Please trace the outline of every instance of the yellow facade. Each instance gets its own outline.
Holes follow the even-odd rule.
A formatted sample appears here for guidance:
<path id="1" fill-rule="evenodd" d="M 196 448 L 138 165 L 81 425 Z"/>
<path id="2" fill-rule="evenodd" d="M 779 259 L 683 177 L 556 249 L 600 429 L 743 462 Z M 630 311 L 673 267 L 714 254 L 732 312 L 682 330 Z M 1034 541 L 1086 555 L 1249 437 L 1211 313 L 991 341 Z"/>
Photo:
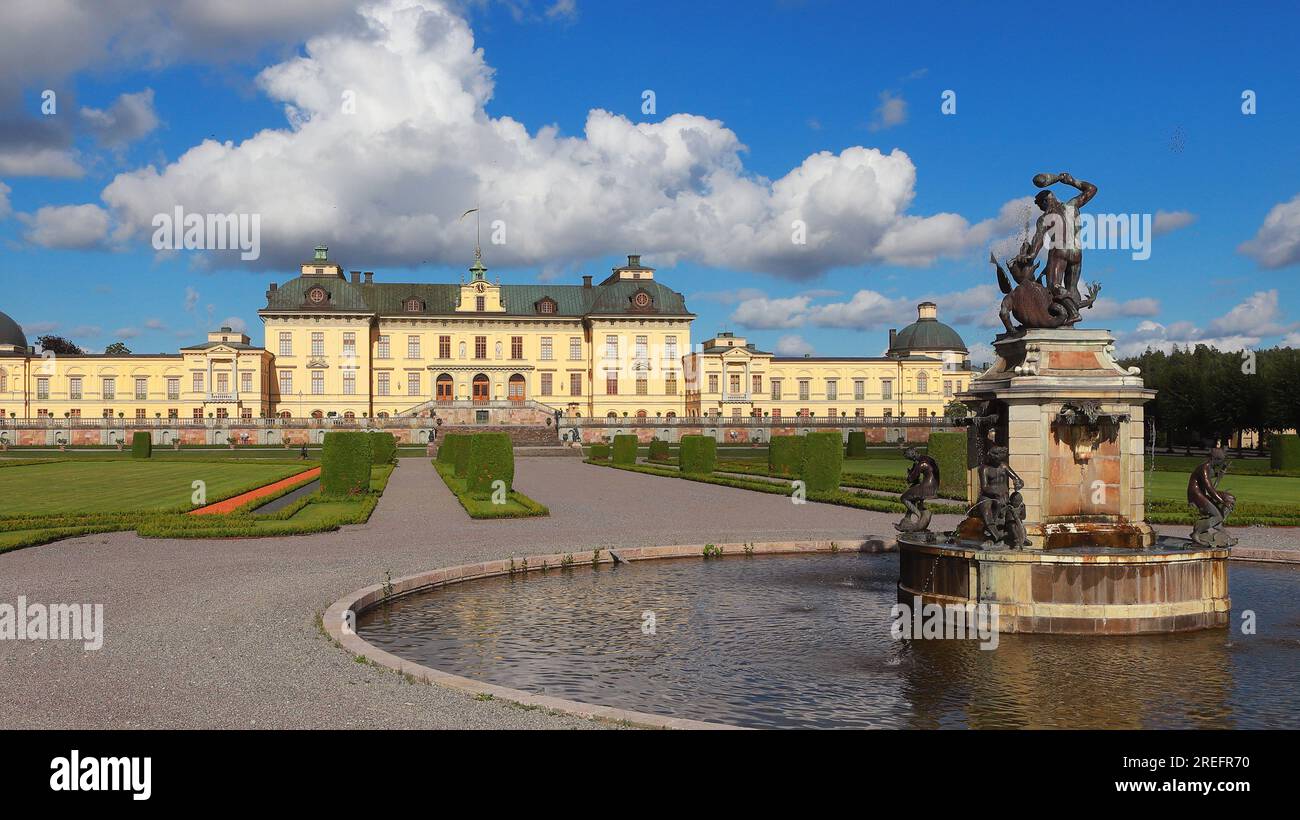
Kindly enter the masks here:
<path id="1" fill-rule="evenodd" d="M 265 350 L 251 346 L 247 336 L 225 328 L 209 334 L 208 341 L 173 354 L 109 356 L 37 353 L 20 344 L 0 344 L 0 416 L 15 418 L 87 419 L 100 418 L 139 420 L 163 419 L 252 418 L 265 416 L 270 413 L 269 390 L 270 357 Z"/>
<path id="2" fill-rule="evenodd" d="M 880 357 L 779 357 L 751 346 L 745 339 L 726 332 L 705 341 L 700 350 L 689 355 L 685 369 L 692 374 L 687 400 L 687 413 L 738 418 L 753 416 L 772 418 L 807 416 L 818 418 L 891 417 L 919 418 L 942 415 L 955 394 L 965 388 L 973 374 L 965 360 L 946 364 L 941 357 L 917 354 Z"/>
<path id="3" fill-rule="evenodd" d="M 655 281 L 655 272 L 634 255 L 597 285 L 587 276 L 581 285 L 506 285 L 491 281 L 477 258 L 467 281 L 449 285 L 375 282 L 372 273 L 344 272 L 322 246 L 289 283 L 271 283 L 261 315 L 265 328 L 265 348 L 253 347 L 246 335 L 224 328 L 176 354 L 51 356 L 32 352 L 18 327 L 4 316 L 0 344 L 0 415 L 20 418 L 219 419 L 277 417 L 298 419 L 427 416 L 458 408 L 529 409 L 590 418 L 649 418 L 702 415 L 742 418 L 941 416 L 953 395 L 966 389 L 972 375 L 963 343 L 949 327 L 938 323 L 935 305 L 922 303 L 917 322 L 903 330 L 884 357 L 794 358 L 775 356 L 728 332 L 691 347 L 691 315 L 682 295 Z"/>

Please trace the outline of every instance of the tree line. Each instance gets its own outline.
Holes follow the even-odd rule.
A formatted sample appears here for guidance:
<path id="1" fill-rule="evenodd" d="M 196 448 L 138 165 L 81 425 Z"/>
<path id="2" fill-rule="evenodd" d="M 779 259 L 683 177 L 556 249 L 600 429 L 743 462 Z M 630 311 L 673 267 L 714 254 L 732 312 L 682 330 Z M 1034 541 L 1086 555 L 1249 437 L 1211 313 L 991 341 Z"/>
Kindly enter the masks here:
<path id="1" fill-rule="evenodd" d="M 1154 423 L 1157 447 L 1199 447 L 1228 442 L 1237 432 L 1255 432 L 1266 445 L 1268 433 L 1300 430 L 1300 350 L 1287 347 L 1264 350 L 1227 352 L 1203 344 L 1188 348 L 1174 347 L 1169 353 L 1150 349 L 1138 356 L 1119 360 L 1123 366 L 1138 366 L 1147 387 L 1157 391 L 1157 397 L 1146 405 L 1147 424 Z"/>

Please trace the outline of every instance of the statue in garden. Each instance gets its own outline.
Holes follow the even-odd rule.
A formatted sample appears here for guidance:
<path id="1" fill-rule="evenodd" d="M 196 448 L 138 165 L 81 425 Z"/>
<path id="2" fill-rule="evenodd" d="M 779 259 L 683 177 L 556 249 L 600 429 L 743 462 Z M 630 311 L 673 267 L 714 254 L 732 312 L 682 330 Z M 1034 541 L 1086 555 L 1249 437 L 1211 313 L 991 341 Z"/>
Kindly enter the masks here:
<path id="1" fill-rule="evenodd" d="M 1235 496 L 1217 488 L 1228 467 L 1227 455 L 1223 449 L 1216 447 L 1210 450 L 1208 458 L 1193 471 L 1189 479 L 1187 494 L 1189 503 L 1199 511 L 1201 516 L 1195 523 L 1191 538 L 1194 543 L 1208 547 L 1231 547 L 1237 543 L 1237 539 L 1228 534 L 1223 525 L 1235 506 Z"/>
<path id="2" fill-rule="evenodd" d="M 1045 273 L 1046 283 L 1054 301 L 1059 302 L 1068 313 L 1064 323 L 1071 326 L 1080 320 L 1080 308 L 1092 306 L 1099 285 L 1090 286 L 1090 297 L 1086 301 L 1078 289 L 1082 268 L 1079 210 L 1097 194 L 1097 187 L 1089 182 L 1077 180 L 1066 171 L 1056 174 L 1038 174 L 1033 179 L 1034 185 L 1042 190 L 1035 197 L 1035 203 L 1043 213 L 1038 220 L 1036 230 L 1028 249 L 1030 258 L 1036 258 L 1045 242 L 1049 245 Z M 1075 187 L 1080 193 L 1063 204 L 1048 187 L 1058 182 Z"/>
<path id="3" fill-rule="evenodd" d="M 927 531 L 932 517 L 932 512 L 926 508 L 925 500 L 937 496 L 940 481 L 938 463 L 928 455 L 923 455 L 914 447 L 909 447 L 905 452 L 905 456 L 913 462 L 907 476 L 908 488 L 899 498 L 906 508 L 906 513 L 902 520 L 894 525 L 898 532 L 918 532 Z"/>
<path id="4" fill-rule="evenodd" d="M 1029 544 L 1024 525 L 1025 507 L 1019 491 L 1024 488 L 1024 482 L 1008 464 L 1008 449 L 1003 446 L 994 446 L 988 449 L 984 464 L 979 469 L 980 499 L 969 513 L 982 521 L 985 535 L 991 545 L 1001 544 L 1016 550 Z"/>

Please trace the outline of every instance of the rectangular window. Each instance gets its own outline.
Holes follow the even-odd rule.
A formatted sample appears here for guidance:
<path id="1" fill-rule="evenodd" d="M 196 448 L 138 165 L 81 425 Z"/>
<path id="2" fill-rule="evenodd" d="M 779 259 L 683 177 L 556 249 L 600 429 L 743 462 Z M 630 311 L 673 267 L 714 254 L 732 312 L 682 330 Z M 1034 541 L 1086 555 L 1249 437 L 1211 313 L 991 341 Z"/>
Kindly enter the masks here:
<path id="1" fill-rule="evenodd" d="M 541 337 L 540 344 L 540 360 L 549 361 L 553 359 L 552 337 L 546 336 L 548 337 Z"/>
<path id="2" fill-rule="evenodd" d="M 69 397 L 73 400 L 78 400 L 82 399 L 82 377 L 71 377 L 69 380 Z"/>
<path id="3" fill-rule="evenodd" d="M 929 417 L 929 413 L 925 407 L 921 407 L 918 411 L 918 418 L 924 419 Z"/>
<path id="4" fill-rule="evenodd" d="M 511 360 L 518 360 L 523 358 L 523 336 L 511 336 Z"/>
<path id="5" fill-rule="evenodd" d="M 678 377 L 676 371 L 668 371 L 665 376 L 665 395 L 678 395 Z"/>
<path id="6" fill-rule="evenodd" d="M 148 396 L 148 382 L 147 378 L 136 378 L 134 381 L 134 395 L 136 400 L 147 400 Z"/>
<path id="7" fill-rule="evenodd" d="M 762 375 L 752 375 L 751 382 L 751 393 L 756 397 L 762 393 Z"/>
<path id="8" fill-rule="evenodd" d="M 343 393 L 346 395 L 355 395 L 356 391 L 356 372 L 352 370 L 343 371 Z"/>
<path id="9" fill-rule="evenodd" d="M 323 395 L 325 391 L 324 388 L 324 372 L 317 370 L 312 372 L 311 377 L 311 393 L 314 395 Z"/>
<path id="10" fill-rule="evenodd" d="M 798 396 L 800 400 L 810 400 L 810 380 L 803 379 L 799 380 L 798 391 Z"/>
<path id="11" fill-rule="evenodd" d="M 203 410 L 200 406 L 199 408 L 194 408 L 192 412 L 192 418 L 195 420 L 202 421 L 204 416 L 203 415 Z"/>
<path id="12" fill-rule="evenodd" d="M 390 395 L 390 373 L 386 372 L 381 372 L 377 374 L 377 391 L 379 396 L 386 396 Z"/>
<path id="13" fill-rule="evenodd" d="M 826 385 L 826 399 L 830 400 L 834 400 L 838 398 L 838 382 L 835 380 L 827 380 Z"/>
<path id="14" fill-rule="evenodd" d="M 420 337 L 417 335 L 408 335 L 407 346 L 407 359 L 419 359 L 421 356 L 421 350 Z"/>
<path id="15" fill-rule="evenodd" d="M 865 415 L 865 408 L 860 407 L 855 409 L 855 417 L 859 419 L 863 418 Z"/>
<path id="16" fill-rule="evenodd" d="M 719 392 L 719 378 L 718 374 L 708 374 L 708 391 L 711 395 Z"/>
<path id="17" fill-rule="evenodd" d="M 606 348 L 605 357 L 608 359 L 618 359 L 618 337 L 615 335 L 607 335 L 606 340 Z"/>
<path id="18" fill-rule="evenodd" d="M 665 342 L 664 357 L 675 362 L 678 356 L 677 339 L 675 335 L 665 336 Z"/>
<path id="19" fill-rule="evenodd" d="M 951 397 L 953 394 L 953 382 L 950 380 L 944 380 L 944 397 Z"/>
<path id="20" fill-rule="evenodd" d="M 836 407 L 832 407 L 828 409 L 827 417 L 833 419 L 838 417 L 838 413 Z"/>
<path id="21" fill-rule="evenodd" d="M 581 337 L 570 337 L 569 344 L 569 360 L 582 360 L 582 342 Z"/>
<path id="22" fill-rule="evenodd" d="M 253 392 L 253 387 L 252 372 L 243 372 L 241 375 L 241 385 L 240 390 L 244 393 L 249 393 Z"/>
<path id="23" fill-rule="evenodd" d="M 485 311 L 485 296 L 475 296 L 476 302 L 476 311 L 481 312 Z"/>
<path id="24" fill-rule="evenodd" d="M 176 408 L 169 408 L 167 412 L 167 416 L 169 420 L 177 420 L 179 417 L 179 410 Z"/>
<path id="25" fill-rule="evenodd" d="M 892 399 L 892 379 L 882 379 L 881 384 L 881 399 L 888 400 Z"/>
<path id="26" fill-rule="evenodd" d="M 314 357 L 322 357 L 325 355 L 324 332 L 312 332 L 311 337 L 311 355 Z"/>
<path id="27" fill-rule="evenodd" d="M 643 373 L 637 375 L 636 382 L 636 395 L 643 396 L 648 395 L 648 377 Z"/>
<path id="28" fill-rule="evenodd" d="M 781 390 L 782 383 L 780 379 L 770 379 L 770 391 L 772 400 L 780 400 L 782 397 L 782 388 Z"/>
<path id="29" fill-rule="evenodd" d="M 417 396 L 421 394 L 421 380 L 419 372 L 408 372 L 408 383 L 407 390 L 408 396 Z"/>
<path id="30" fill-rule="evenodd" d="M 729 394 L 733 395 L 737 395 L 741 393 L 741 374 L 731 374 L 729 378 Z"/>
<path id="31" fill-rule="evenodd" d="M 229 375 L 225 372 L 216 374 L 216 393 L 225 394 L 229 392 Z"/>
<path id="32" fill-rule="evenodd" d="M 887 418 L 892 418 L 892 408 L 884 408 L 882 411 L 882 417 Z"/>
<path id="33" fill-rule="evenodd" d="M 618 395 L 618 376 L 617 371 L 613 370 L 606 371 L 606 395 Z"/>
<path id="34" fill-rule="evenodd" d="M 865 395 L 865 380 L 854 380 L 854 399 L 859 401 L 864 399 Z"/>
<path id="35" fill-rule="evenodd" d="M 775 421 L 779 421 L 781 417 L 781 410 L 778 408 L 773 408 L 771 411 L 771 418 Z"/>
<path id="36" fill-rule="evenodd" d="M 246 421 L 252 419 L 252 408 L 246 406 L 241 409 L 241 419 Z"/>
<path id="37" fill-rule="evenodd" d="M 441 335 L 439 338 L 439 358 L 444 359 L 451 359 L 451 336 L 447 335 Z"/>
<path id="38" fill-rule="evenodd" d="M 37 379 L 37 398 L 43 400 L 49 400 L 49 379 L 44 377 Z"/>
<path id="39" fill-rule="evenodd" d="M 648 358 L 648 336 L 638 334 L 635 338 L 635 359 L 642 360 Z"/>
<path id="40" fill-rule="evenodd" d="M 146 410 L 143 408 L 137 408 L 135 411 L 135 417 L 137 421 L 146 419 Z"/>
<path id="41" fill-rule="evenodd" d="M 292 356 L 292 336 L 291 332 L 279 332 L 279 356 Z"/>
<path id="42" fill-rule="evenodd" d="M 475 350 L 474 357 L 477 359 L 487 359 L 487 343 L 486 336 L 475 336 Z"/>
<path id="43" fill-rule="evenodd" d="M 344 332 L 342 343 L 342 356 L 356 358 L 356 336 L 355 332 Z"/>
<path id="44" fill-rule="evenodd" d="M 540 390 L 542 396 L 552 396 L 552 374 L 548 372 L 540 373 Z"/>
<path id="45" fill-rule="evenodd" d="M 378 340 L 376 358 L 381 359 L 389 359 L 391 355 L 390 335 L 379 335 Z"/>
<path id="46" fill-rule="evenodd" d="M 582 373 L 570 373 L 570 389 L 569 391 L 571 396 L 582 396 Z"/>
<path id="47" fill-rule="evenodd" d="M 280 371 L 279 376 L 279 389 L 282 397 L 287 397 L 293 393 L 293 375 L 292 371 Z"/>
<path id="48" fill-rule="evenodd" d="M 104 378 L 102 381 L 102 398 L 106 400 L 115 399 L 116 394 L 114 378 Z"/>
<path id="49" fill-rule="evenodd" d="M 170 400 L 178 400 L 180 397 L 180 378 L 168 378 L 166 386 L 167 394 L 167 398 Z"/>

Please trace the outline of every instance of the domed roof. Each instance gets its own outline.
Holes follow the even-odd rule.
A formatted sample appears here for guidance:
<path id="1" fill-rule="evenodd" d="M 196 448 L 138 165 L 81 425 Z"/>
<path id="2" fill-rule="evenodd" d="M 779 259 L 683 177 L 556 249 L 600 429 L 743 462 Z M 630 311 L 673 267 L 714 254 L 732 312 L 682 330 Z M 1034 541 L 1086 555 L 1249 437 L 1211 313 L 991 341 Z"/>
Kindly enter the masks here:
<path id="1" fill-rule="evenodd" d="M 958 333 L 953 328 L 937 320 L 937 306 L 931 302 L 923 302 L 918 307 L 918 320 L 899 331 L 892 333 L 889 348 L 889 354 L 900 354 L 912 351 L 941 351 L 945 350 L 967 352 L 966 346 Z"/>
<path id="2" fill-rule="evenodd" d="M 21 327 L 8 315 L 0 312 L 0 345 L 12 345 L 17 348 L 25 350 L 27 346 L 27 340 Z"/>

